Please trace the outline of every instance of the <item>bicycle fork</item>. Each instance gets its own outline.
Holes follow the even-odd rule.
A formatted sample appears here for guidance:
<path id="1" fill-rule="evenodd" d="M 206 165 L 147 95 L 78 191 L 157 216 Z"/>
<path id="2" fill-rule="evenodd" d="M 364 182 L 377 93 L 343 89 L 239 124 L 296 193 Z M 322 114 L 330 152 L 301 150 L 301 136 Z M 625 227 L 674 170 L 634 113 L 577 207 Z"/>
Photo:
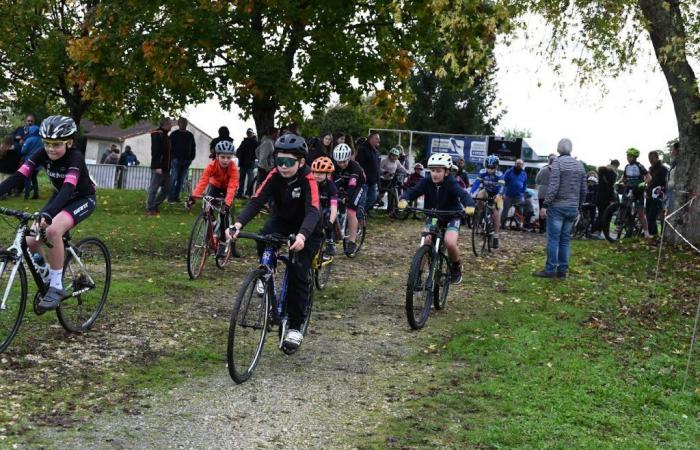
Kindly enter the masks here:
<path id="1" fill-rule="evenodd" d="M 6 310 L 7 308 L 6 304 L 8 297 L 19 267 L 20 262 L 15 262 L 15 264 L 13 265 L 11 273 L 4 291 L 2 302 L 0 305 L 0 310 Z M 2 277 L 7 266 L 8 261 L 3 261 L 0 265 L 0 277 Z"/>

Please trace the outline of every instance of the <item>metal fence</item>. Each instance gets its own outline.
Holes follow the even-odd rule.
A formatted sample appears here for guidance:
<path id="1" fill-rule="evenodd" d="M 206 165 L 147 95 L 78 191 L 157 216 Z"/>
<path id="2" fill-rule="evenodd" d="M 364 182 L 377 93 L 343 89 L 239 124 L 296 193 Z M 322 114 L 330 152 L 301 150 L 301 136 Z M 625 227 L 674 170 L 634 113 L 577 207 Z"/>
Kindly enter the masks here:
<path id="1" fill-rule="evenodd" d="M 99 188 L 108 189 L 146 190 L 150 183 L 152 171 L 149 167 L 141 166 L 126 166 L 103 164 L 87 164 L 88 170 L 91 177 Z M 189 173 L 182 191 L 189 194 L 197 183 L 204 170 L 199 168 L 189 169 Z"/>

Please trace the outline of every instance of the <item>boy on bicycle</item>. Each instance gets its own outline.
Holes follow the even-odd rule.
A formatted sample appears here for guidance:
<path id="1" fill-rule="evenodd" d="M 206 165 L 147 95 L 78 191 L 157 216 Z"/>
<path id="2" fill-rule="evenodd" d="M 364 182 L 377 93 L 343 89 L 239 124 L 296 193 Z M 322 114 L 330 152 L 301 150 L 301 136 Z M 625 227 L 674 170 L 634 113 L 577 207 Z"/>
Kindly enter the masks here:
<path id="1" fill-rule="evenodd" d="M 331 175 L 335 170 L 333 162 L 330 158 L 324 156 L 314 159 L 311 165 L 311 170 L 318 185 L 321 210 L 323 218 L 323 226 L 326 232 L 326 249 L 325 254 L 329 256 L 335 255 L 334 236 L 334 226 L 337 217 L 338 195 L 337 187 L 331 178 Z"/>
<path id="2" fill-rule="evenodd" d="M 352 152 L 350 148 L 347 144 L 342 143 L 336 146 L 333 152 L 333 158 L 337 164 L 336 177 L 335 183 L 338 190 L 346 199 L 346 204 L 348 227 L 348 235 L 346 239 L 345 251 L 348 256 L 352 255 L 355 251 L 358 228 L 358 207 L 364 203 L 366 195 L 366 178 L 363 170 L 359 164 L 355 161 L 350 159 Z"/>
<path id="3" fill-rule="evenodd" d="M 302 344 L 303 336 L 299 330 L 304 320 L 304 308 L 309 296 L 311 280 L 309 274 L 311 264 L 322 243 L 320 203 L 318 185 L 310 169 L 305 163 L 307 155 L 307 146 L 303 138 L 297 135 L 289 133 L 278 138 L 274 145 L 274 167 L 238 217 L 236 223 L 227 230 L 227 235 L 235 241 L 240 231 L 264 206 L 269 200 L 273 200 L 273 211 L 260 233 L 267 234 L 295 235 L 295 239 L 289 250 L 297 253 L 297 263 L 288 265 L 289 275 L 286 297 L 289 319 L 289 328 L 284 337 L 284 345 L 291 349 L 296 349 Z M 258 244 L 258 253 L 261 257 L 265 246 Z"/>
<path id="4" fill-rule="evenodd" d="M 460 226 L 460 217 L 463 209 L 468 215 L 473 213 L 474 202 L 468 192 L 460 187 L 455 178 L 449 173 L 452 165 L 452 157 L 446 153 L 433 153 L 430 157 L 427 164 L 430 171 L 430 176 L 423 179 L 415 186 L 404 193 L 401 198 L 398 207 L 403 210 L 408 206 L 408 202 L 424 195 L 424 208 L 445 211 L 455 211 L 455 216 L 444 218 L 446 229 L 444 242 L 451 262 L 451 283 L 456 284 L 460 283 L 462 279 L 462 270 L 458 245 L 458 234 Z M 431 219 L 428 217 L 425 224 L 429 224 Z"/>
<path id="5" fill-rule="evenodd" d="M 501 221 L 501 212 L 503 201 L 502 199 L 505 188 L 505 182 L 503 173 L 498 170 L 499 162 L 499 158 L 495 155 L 488 155 L 484 161 L 485 168 L 480 170 L 479 174 L 469 193 L 477 200 L 477 207 L 483 208 L 484 200 L 491 199 L 495 199 L 495 206 L 492 213 L 492 217 L 494 229 L 494 234 L 492 240 L 492 248 L 496 250 L 499 246 L 499 236 Z"/>
<path id="6" fill-rule="evenodd" d="M 216 159 L 209 163 L 202 174 L 199 181 L 192 194 L 186 202 L 186 208 L 191 209 L 197 199 L 202 197 L 206 187 L 206 195 L 218 198 L 224 198 L 224 202 L 220 210 L 220 220 L 219 224 L 220 238 L 217 250 L 217 257 L 226 257 L 227 245 L 225 237 L 225 231 L 229 225 L 229 217 L 239 182 L 239 174 L 237 166 L 232 160 L 235 149 L 232 141 L 222 140 L 217 143 L 214 148 Z"/>
<path id="7" fill-rule="evenodd" d="M 46 231 L 46 240 L 53 245 L 46 250 L 49 267 L 48 276 L 49 288 L 39 304 L 40 308 L 44 310 L 56 309 L 67 295 L 62 283 L 64 260 L 63 235 L 90 215 L 96 208 L 95 185 L 89 175 L 83 154 L 73 146 L 77 128 L 75 121 L 68 116 L 48 116 L 42 123 L 39 132 L 45 147 L 37 151 L 11 176 L 0 184 L 0 196 L 10 192 L 14 188 L 22 186 L 38 167 L 44 166 L 55 191 L 40 212 L 36 226 Z M 42 242 L 33 237 L 27 237 L 27 244 L 31 253 L 39 253 L 43 256 Z"/>
<path id="8" fill-rule="evenodd" d="M 638 214 L 645 238 L 652 237 L 648 230 L 648 226 L 645 213 L 644 197 L 644 193 L 646 186 L 645 181 L 650 177 L 646 168 L 636 160 L 640 154 L 639 150 L 635 148 L 629 148 L 626 153 L 628 163 L 625 167 L 621 182 L 625 188 L 625 194 L 632 190 L 633 205 Z"/>

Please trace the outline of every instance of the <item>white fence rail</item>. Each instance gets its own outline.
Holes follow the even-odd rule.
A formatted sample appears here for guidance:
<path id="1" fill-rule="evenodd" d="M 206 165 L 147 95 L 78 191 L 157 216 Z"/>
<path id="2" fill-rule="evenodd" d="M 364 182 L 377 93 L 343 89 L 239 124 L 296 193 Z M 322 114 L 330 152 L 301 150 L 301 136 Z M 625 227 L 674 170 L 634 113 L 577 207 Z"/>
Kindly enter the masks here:
<path id="1" fill-rule="evenodd" d="M 91 177 L 99 188 L 108 189 L 146 190 L 150 183 L 152 171 L 149 167 L 141 166 L 124 166 L 105 164 L 87 164 L 88 170 Z M 182 191 L 189 194 L 198 181 L 205 169 L 190 169 Z"/>

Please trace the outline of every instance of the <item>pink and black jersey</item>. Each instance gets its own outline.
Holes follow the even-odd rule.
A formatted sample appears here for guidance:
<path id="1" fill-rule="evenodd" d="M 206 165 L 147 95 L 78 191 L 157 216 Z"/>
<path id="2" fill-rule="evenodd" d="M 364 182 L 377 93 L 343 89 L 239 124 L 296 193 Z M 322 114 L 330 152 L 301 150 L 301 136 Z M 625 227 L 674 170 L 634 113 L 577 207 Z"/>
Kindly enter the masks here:
<path id="1" fill-rule="evenodd" d="M 48 176 L 55 190 L 60 191 L 65 182 L 74 185 L 74 189 L 71 199 L 95 195 L 95 185 L 91 179 L 82 153 L 76 149 L 68 149 L 63 157 L 56 160 L 51 160 L 48 156 L 45 150 L 38 151 L 23 164 L 18 170 L 27 178 L 38 166 L 44 166 Z"/>

